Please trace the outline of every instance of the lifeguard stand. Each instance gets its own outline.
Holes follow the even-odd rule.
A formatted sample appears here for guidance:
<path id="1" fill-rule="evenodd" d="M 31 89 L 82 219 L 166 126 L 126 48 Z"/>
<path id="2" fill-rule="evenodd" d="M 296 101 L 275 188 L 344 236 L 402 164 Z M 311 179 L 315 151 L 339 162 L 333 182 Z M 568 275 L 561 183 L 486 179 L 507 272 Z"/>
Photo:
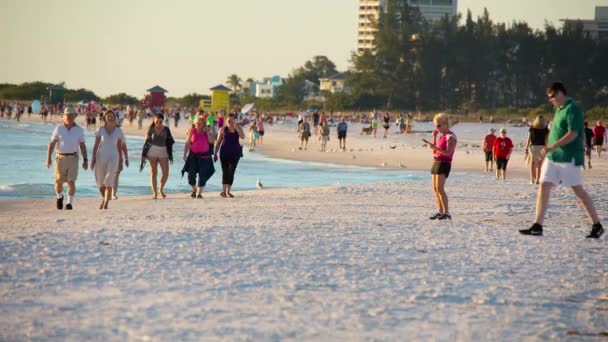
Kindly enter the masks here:
<path id="1" fill-rule="evenodd" d="M 152 107 L 164 107 L 166 98 L 164 94 L 168 92 L 167 91 L 161 87 L 157 85 L 157 86 L 154 87 L 147 90 L 149 96 L 147 96 L 147 102 L 148 100 L 147 106 Z"/>
<path id="2" fill-rule="evenodd" d="M 224 110 L 229 113 L 230 103 L 230 96 L 229 94 L 231 90 L 223 85 L 218 85 L 218 86 L 211 88 L 212 93 L 211 104 L 211 111 L 217 111 Z"/>

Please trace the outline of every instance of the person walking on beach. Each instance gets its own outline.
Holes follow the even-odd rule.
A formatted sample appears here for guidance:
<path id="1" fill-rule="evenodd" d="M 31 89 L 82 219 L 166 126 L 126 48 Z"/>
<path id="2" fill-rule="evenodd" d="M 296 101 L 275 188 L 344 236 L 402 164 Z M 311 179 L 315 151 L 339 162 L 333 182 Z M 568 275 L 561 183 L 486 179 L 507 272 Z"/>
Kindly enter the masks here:
<path id="1" fill-rule="evenodd" d="M 500 131 L 500 136 L 495 139 L 493 147 L 493 153 L 496 160 L 496 179 L 506 180 L 506 172 L 507 166 L 513 146 L 511 139 L 506 136 L 507 133 L 506 128 L 502 127 Z"/>
<path id="2" fill-rule="evenodd" d="M 304 117 L 302 122 L 299 128 L 299 133 L 300 143 L 299 150 L 302 150 L 302 148 L 307 149 L 307 147 L 308 141 L 311 135 L 311 128 L 309 123 L 307 117 Z"/>
<path id="3" fill-rule="evenodd" d="M 182 176 L 186 171 L 188 174 L 188 182 L 192 189 L 191 197 L 202 199 L 202 194 L 207 182 L 215 172 L 215 170 L 211 156 L 210 142 L 214 138 L 210 127 L 206 127 L 206 121 L 202 116 L 198 116 L 195 120 L 195 124 L 188 132 L 184 149 L 184 153 L 183 157 L 185 164 L 182 170 Z M 198 173 L 198 184 L 196 178 Z"/>
<path id="4" fill-rule="evenodd" d="M 339 149 L 343 151 L 346 151 L 346 146 L 345 142 L 347 135 L 347 131 L 348 127 L 346 122 L 345 117 L 341 117 L 340 121 L 337 126 L 337 132 L 339 144 Z"/>
<path id="5" fill-rule="evenodd" d="M 493 155 L 493 145 L 497 135 L 494 134 L 495 130 L 494 128 L 490 128 L 488 133 L 485 136 L 482 145 L 485 156 L 485 172 L 489 172 L 493 171 L 494 158 Z"/>
<path id="6" fill-rule="evenodd" d="M 593 130 L 594 132 L 594 143 L 598 157 L 598 159 L 600 158 L 603 144 L 605 140 L 606 136 L 606 128 L 603 126 L 601 121 L 597 121 L 596 125 Z"/>
<path id="7" fill-rule="evenodd" d="M 543 158 L 540 153 L 547 143 L 549 132 L 546 121 L 542 115 L 536 117 L 534 122 L 530 128 L 527 142 L 525 152 L 530 161 L 530 184 L 539 184 L 540 170 Z"/>
<path id="8" fill-rule="evenodd" d="M 63 192 L 63 184 L 68 183 L 68 197 L 65 209 L 72 211 L 76 188 L 75 184 L 78 174 L 78 151 L 79 149 L 83 157 L 83 161 L 82 166 L 83 170 L 87 170 L 88 166 L 87 151 L 85 143 L 85 138 L 84 129 L 75 123 L 75 112 L 69 108 L 65 108 L 63 116 L 63 124 L 56 126 L 52 134 L 51 141 L 48 147 L 47 153 L 46 165 L 48 169 L 52 165 L 51 158 L 53 152 L 56 148 L 55 159 L 55 178 L 56 206 L 59 210 L 63 209 L 63 203 L 64 199 Z"/>
<path id="9" fill-rule="evenodd" d="M 256 129 L 258 134 L 258 142 L 261 146 L 263 144 L 264 134 L 265 133 L 264 128 L 263 117 L 261 114 L 260 116 L 257 120 L 257 125 Z"/>
<path id="10" fill-rule="evenodd" d="M 321 139 L 321 151 L 325 152 L 326 150 L 327 142 L 329 141 L 330 137 L 330 129 L 328 125 L 326 120 L 325 120 L 321 122 L 321 126 L 319 130 Z"/>
<path id="11" fill-rule="evenodd" d="M 153 194 L 153 199 L 157 199 L 159 191 L 163 198 L 167 198 L 164 190 L 169 174 L 169 163 L 173 164 L 173 158 L 172 149 L 174 142 L 170 129 L 163 124 L 164 118 L 163 114 L 159 113 L 154 116 L 153 122 L 150 126 L 146 135 L 146 141 L 142 153 L 142 168 L 146 159 L 150 162 L 151 178 L 151 186 Z M 157 183 L 158 165 L 160 164 L 162 175 L 160 181 L 160 189 L 158 189 Z"/>
<path id="12" fill-rule="evenodd" d="M 143 127 L 143 123 L 145 114 L 143 109 L 139 109 L 137 112 L 137 118 L 138 130 L 141 130 Z"/>
<path id="13" fill-rule="evenodd" d="M 537 194 L 535 222 L 530 228 L 519 230 L 521 234 L 539 236 L 543 235 L 543 227 L 545 212 L 548 206 L 552 188 L 560 183 L 564 186 L 571 188 L 584 207 L 592 223 L 592 228 L 587 238 L 600 238 L 604 231 L 593 203 L 592 199 L 584 189 L 582 184 L 581 167 L 584 163 L 584 120 L 582 111 L 572 98 L 567 97 L 567 90 L 561 82 L 555 82 L 546 91 L 549 101 L 556 107 L 556 111 L 549 137 L 547 146 L 541 150 L 541 155 L 546 157 L 541 169 L 540 185 Z"/>
<path id="14" fill-rule="evenodd" d="M 254 152 L 257 140 L 258 140 L 259 134 L 257 131 L 257 127 L 256 123 L 254 123 L 250 126 L 249 131 L 249 139 L 250 137 L 249 144 L 249 152 Z"/>
<path id="15" fill-rule="evenodd" d="M 383 138 L 386 139 L 387 137 L 390 126 L 390 114 L 387 112 L 385 112 L 382 119 L 384 132 Z"/>
<path id="16" fill-rule="evenodd" d="M 113 111 L 107 111 L 104 116 L 104 120 L 105 124 L 97 131 L 90 168 L 94 171 L 96 182 L 103 199 L 99 209 L 108 209 L 108 205 L 113 195 L 113 188 L 115 184 L 115 178 L 117 174 L 119 165 L 122 164 L 122 152 L 124 141 L 124 135 L 121 129 L 116 125 L 117 117 Z"/>
<path id="17" fill-rule="evenodd" d="M 588 122 L 584 120 L 585 141 L 585 155 L 587 156 L 588 160 L 588 168 L 591 169 L 592 167 L 591 162 L 591 158 L 593 147 L 593 140 L 594 134 L 593 130 L 588 127 Z M 584 168 L 584 163 L 583 166 Z"/>
<path id="18" fill-rule="evenodd" d="M 239 139 L 244 139 L 245 135 L 242 129 L 236 122 L 236 117 L 231 113 L 226 120 L 227 125 L 219 130 L 218 137 L 215 146 L 214 161 L 217 161 L 218 157 L 218 150 L 222 169 L 222 183 L 223 187 L 220 196 L 224 198 L 233 198 L 234 196 L 230 191 L 234 181 L 234 177 L 238 163 L 242 155 L 242 147 L 240 144 Z"/>
<path id="19" fill-rule="evenodd" d="M 434 161 L 431 169 L 433 190 L 434 191 L 438 212 L 429 218 L 432 220 L 440 220 L 451 219 L 451 215 L 449 212 L 448 198 L 445 189 L 445 184 L 451 170 L 451 165 L 457 144 L 457 137 L 450 129 L 450 122 L 449 117 L 445 114 L 441 113 L 436 115 L 433 120 L 437 131 L 441 134 L 436 144 L 425 140 L 433 152 Z"/>

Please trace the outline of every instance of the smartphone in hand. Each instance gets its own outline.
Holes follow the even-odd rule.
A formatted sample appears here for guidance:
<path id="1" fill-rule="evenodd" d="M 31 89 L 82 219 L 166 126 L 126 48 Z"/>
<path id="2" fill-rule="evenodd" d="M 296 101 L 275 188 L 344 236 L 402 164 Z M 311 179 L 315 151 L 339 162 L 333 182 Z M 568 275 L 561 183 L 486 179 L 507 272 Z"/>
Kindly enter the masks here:
<path id="1" fill-rule="evenodd" d="M 425 139 L 422 139 L 422 141 L 430 145 L 432 145 L 432 143 Z"/>

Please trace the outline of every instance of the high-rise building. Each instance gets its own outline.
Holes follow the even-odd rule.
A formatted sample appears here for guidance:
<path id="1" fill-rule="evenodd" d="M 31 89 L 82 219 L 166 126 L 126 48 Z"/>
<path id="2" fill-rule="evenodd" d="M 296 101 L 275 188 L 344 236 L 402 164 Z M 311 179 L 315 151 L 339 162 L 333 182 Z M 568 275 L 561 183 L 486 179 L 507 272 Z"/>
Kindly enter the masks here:
<path id="1" fill-rule="evenodd" d="M 580 21 L 583 25 L 583 31 L 588 34 L 591 38 L 596 39 L 608 39 L 608 6 L 595 6 L 595 20 L 573 19 L 561 19 L 562 22 L 576 22 Z"/>
<path id="2" fill-rule="evenodd" d="M 386 6 L 386 0 L 359 0 L 358 36 L 357 52 L 362 52 L 368 49 L 374 49 L 374 37 L 375 29 L 372 24 L 378 20 L 380 13 Z M 407 0 L 410 6 L 418 7 L 422 15 L 429 21 L 436 21 L 445 15 L 452 16 L 457 15 L 457 0 Z"/>

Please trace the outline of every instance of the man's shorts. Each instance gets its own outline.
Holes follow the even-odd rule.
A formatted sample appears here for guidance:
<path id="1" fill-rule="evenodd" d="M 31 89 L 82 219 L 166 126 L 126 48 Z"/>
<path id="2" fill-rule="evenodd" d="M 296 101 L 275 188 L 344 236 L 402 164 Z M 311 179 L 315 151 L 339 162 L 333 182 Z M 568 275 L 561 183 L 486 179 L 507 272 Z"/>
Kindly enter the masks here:
<path id="1" fill-rule="evenodd" d="M 602 146 L 604 141 L 603 137 L 598 137 L 600 138 L 594 138 L 594 145 L 597 146 Z"/>
<path id="2" fill-rule="evenodd" d="M 346 137 L 347 131 L 338 131 L 338 139 L 345 139 Z"/>
<path id="3" fill-rule="evenodd" d="M 76 154 L 72 155 L 66 155 L 56 154 L 55 165 L 55 179 L 61 182 L 75 182 L 77 178 L 78 174 L 78 157 Z"/>
<path id="4" fill-rule="evenodd" d="M 557 163 L 545 158 L 541 169 L 539 181 L 541 184 L 546 183 L 550 183 L 556 185 L 561 185 L 568 187 L 578 186 L 583 185 L 580 166 L 576 166 L 574 162 L 566 163 Z"/>
<path id="5" fill-rule="evenodd" d="M 499 170 L 506 170 L 508 162 L 508 159 L 498 158 L 496 160 L 496 169 Z"/>
<path id="6" fill-rule="evenodd" d="M 492 151 L 488 151 L 490 152 L 485 152 L 485 161 L 488 162 L 492 161 L 493 159 Z"/>

